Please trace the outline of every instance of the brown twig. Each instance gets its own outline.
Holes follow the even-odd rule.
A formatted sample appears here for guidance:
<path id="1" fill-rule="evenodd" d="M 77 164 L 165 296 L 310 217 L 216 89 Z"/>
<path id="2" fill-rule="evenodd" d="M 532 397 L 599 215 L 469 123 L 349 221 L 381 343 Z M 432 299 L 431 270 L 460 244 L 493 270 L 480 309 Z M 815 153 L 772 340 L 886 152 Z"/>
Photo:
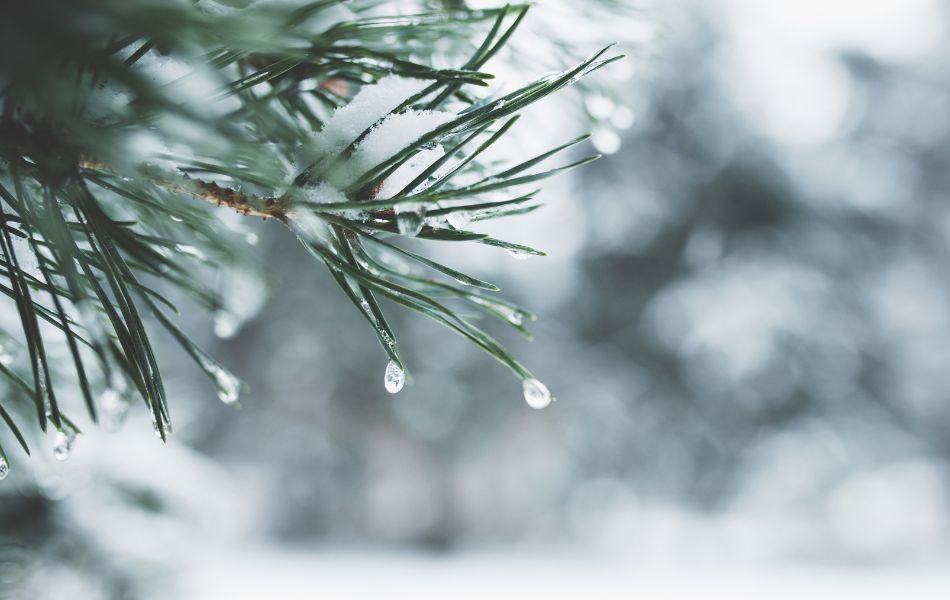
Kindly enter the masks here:
<path id="1" fill-rule="evenodd" d="M 193 178 L 183 173 L 168 174 L 160 172 L 153 168 L 145 167 L 141 171 L 150 181 L 171 192 L 184 193 L 219 206 L 226 206 L 243 215 L 259 216 L 265 219 L 272 218 L 282 222 L 287 220 L 286 204 L 276 197 L 261 197 L 251 196 L 216 183 Z M 107 165 L 93 158 L 83 157 L 79 162 L 78 168 L 105 171 L 112 171 Z"/>

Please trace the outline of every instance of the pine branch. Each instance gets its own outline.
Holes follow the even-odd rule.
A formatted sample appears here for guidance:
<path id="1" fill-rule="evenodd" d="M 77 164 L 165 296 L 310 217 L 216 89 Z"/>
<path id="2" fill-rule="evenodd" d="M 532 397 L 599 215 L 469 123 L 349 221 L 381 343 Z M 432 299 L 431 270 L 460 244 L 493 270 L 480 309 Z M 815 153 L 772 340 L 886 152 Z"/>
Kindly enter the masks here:
<path id="1" fill-rule="evenodd" d="M 494 296 L 497 286 L 400 246 L 399 237 L 490 245 L 518 255 L 544 255 L 538 250 L 466 229 L 472 223 L 534 211 L 540 205 L 529 185 L 593 160 L 595 156 L 536 171 L 542 162 L 585 141 L 583 136 L 486 177 L 484 158 L 513 129 L 520 111 L 618 59 L 603 50 L 561 72 L 548 75 L 500 96 L 493 93 L 489 59 L 497 58 L 528 16 L 527 4 L 469 11 L 461 1 L 444 10 L 388 15 L 376 1 L 312 1 L 295 8 L 258 6 L 211 11 L 201 2 L 153 0 L 35 0 L 26 4 L 0 0 L 0 197 L 0 292 L 14 304 L 22 330 L 0 340 L 24 348 L 23 359 L 0 369 L 11 390 L 0 402 L 0 419 L 27 453 L 30 434 L 20 424 L 30 418 L 44 434 L 51 423 L 58 457 L 66 457 L 79 429 L 60 404 L 56 387 L 75 380 L 90 420 L 115 426 L 136 397 L 144 403 L 162 440 L 171 432 L 170 408 L 149 327 L 157 321 L 209 377 L 222 401 L 235 403 L 242 384 L 189 339 L 166 312 L 178 310 L 153 284 L 184 291 L 207 309 L 218 310 L 224 302 L 204 286 L 201 273 L 216 266 L 206 255 L 237 259 L 234 240 L 215 225 L 213 206 L 282 223 L 325 268 L 371 326 L 387 358 L 386 390 L 397 392 L 406 379 L 406 367 L 380 298 L 425 315 L 475 344 L 521 378 L 528 403 L 538 408 L 553 400 L 546 388 L 496 340 L 474 325 L 458 307 L 496 317 L 526 336 L 533 313 Z M 48 348 L 64 344 L 70 362 L 54 362 Z M 412 265 L 408 272 L 390 266 L 396 256 Z M 351 11 L 349 20 L 331 16 L 330 7 Z M 0 447 L 0 473 L 8 460 Z"/>

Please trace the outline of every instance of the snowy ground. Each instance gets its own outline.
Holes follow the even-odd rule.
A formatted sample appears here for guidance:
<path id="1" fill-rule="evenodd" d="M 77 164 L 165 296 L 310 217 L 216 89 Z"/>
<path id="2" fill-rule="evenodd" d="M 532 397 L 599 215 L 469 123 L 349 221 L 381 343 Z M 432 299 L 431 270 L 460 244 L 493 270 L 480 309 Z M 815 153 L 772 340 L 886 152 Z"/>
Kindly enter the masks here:
<path id="1" fill-rule="evenodd" d="M 447 558 L 402 554 L 393 555 L 328 552 L 316 550 L 291 551 L 261 549 L 237 552 L 209 565 L 196 565 L 183 575 L 181 597 L 215 599 L 276 598 L 288 600 L 322 597 L 338 599 L 374 598 L 384 594 L 389 598 L 583 598 L 588 599 L 641 598 L 660 599 L 731 598 L 809 599 L 854 597 L 864 600 L 906 598 L 944 600 L 950 596 L 950 569 L 889 569 L 808 567 L 754 568 L 720 568 L 688 566 L 641 569 L 634 565 L 566 556 L 533 556 L 522 554 L 470 554 Z"/>

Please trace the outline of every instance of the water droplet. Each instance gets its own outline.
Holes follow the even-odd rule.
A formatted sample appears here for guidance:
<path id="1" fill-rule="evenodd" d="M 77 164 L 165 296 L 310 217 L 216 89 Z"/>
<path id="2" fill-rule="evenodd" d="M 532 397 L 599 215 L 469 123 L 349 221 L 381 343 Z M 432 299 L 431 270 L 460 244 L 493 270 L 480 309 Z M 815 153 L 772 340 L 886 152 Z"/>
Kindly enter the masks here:
<path id="1" fill-rule="evenodd" d="M 522 325 L 523 321 L 522 314 L 518 312 L 513 310 L 509 311 L 505 310 L 504 313 L 505 318 L 511 323 L 516 326 Z"/>
<path id="2" fill-rule="evenodd" d="M 43 402 L 45 412 L 48 417 L 52 417 L 52 409 L 49 391 L 47 384 L 47 376 L 46 368 L 43 362 L 39 361 L 36 365 L 37 369 L 39 372 L 39 386 L 38 390 Z"/>
<path id="3" fill-rule="evenodd" d="M 218 389 L 217 392 L 218 397 L 225 405 L 233 405 L 238 401 L 240 393 L 240 388 L 241 384 L 239 379 L 231 373 L 222 368 L 218 367 L 212 372 Z"/>
<path id="4" fill-rule="evenodd" d="M 523 381 L 523 392 L 525 400 L 530 407 L 536 409 L 542 409 L 548 406 L 552 402 L 552 397 L 547 387 L 541 381 L 532 378 Z"/>
<path id="5" fill-rule="evenodd" d="M 10 469 L 9 465 L 5 457 L 0 456 L 0 480 L 4 479 L 8 476 Z"/>
<path id="6" fill-rule="evenodd" d="M 404 204 L 397 204 L 395 208 L 398 231 L 401 235 L 410 236 L 416 236 L 421 230 L 424 224 L 425 210 L 424 205 L 413 203 L 408 203 Z"/>
<path id="7" fill-rule="evenodd" d="M 533 255 L 522 250 L 512 249 L 506 249 L 506 250 L 510 256 L 517 260 L 525 260 L 531 257 Z"/>
<path id="8" fill-rule="evenodd" d="M 160 429 L 159 423 L 156 419 L 154 413 L 151 413 L 151 418 L 153 429 L 157 438 L 162 439 L 161 427 Z M 166 438 L 172 434 L 173 430 L 171 422 L 163 418 L 162 420 L 162 424 Z"/>
<path id="9" fill-rule="evenodd" d="M 238 316 L 226 310 L 219 310 L 214 313 L 214 324 L 213 329 L 216 336 L 223 339 L 227 339 L 233 337 L 239 330 L 241 323 Z"/>
<path id="10" fill-rule="evenodd" d="M 403 388 L 405 381 L 405 374 L 402 368 L 393 361 L 389 361 L 386 367 L 384 378 L 384 384 L 386 391 L 392 394 L 396 394 Z"/>
<path id="11" fill-rule="evenodd" d="M 225 369 L 207 356 L 203 356 L 200 363 L 204 371 L 213 379 L 217 389 L 217 396 L 224 404 L 231 405 L 237 402 L 240 394 L 241 382 L 236 376 L 229 371 Z"/>
<path id="12" fill-rule="evenodd" d="M 99 417 L 102 427 L 108 431 L 114 432 L 119 430 L 124 423 L 129 407 L 129 402 L 115 389 L 109 388 L 104 391 L 99 399 L 99 406 L 100 412 Z"/>
<path id="13" fill-rule="evenodd" d="M 76 437 L 75 431 L 71 431 L 57 430 L 53 443 L 53 454 L 56 459 L 60 461 L 66 461 L 70 456 Z"/>

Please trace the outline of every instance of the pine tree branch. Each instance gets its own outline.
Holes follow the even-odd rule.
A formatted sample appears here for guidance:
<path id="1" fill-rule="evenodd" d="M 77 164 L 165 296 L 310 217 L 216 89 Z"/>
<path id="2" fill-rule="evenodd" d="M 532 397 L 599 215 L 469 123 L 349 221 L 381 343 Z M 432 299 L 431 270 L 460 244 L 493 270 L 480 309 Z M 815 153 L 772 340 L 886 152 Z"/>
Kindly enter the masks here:
<path id="1" fill-rule="evenodd" d="M 467 319 L 472 310 L 498 318 L 530 338 L 522 322 L 533 314 L 494 296 L 497 286 L 399 246 L 397 237 L 486 244 L 520 255 L 544 252 L 466 229 L 466 224 L 531 211 L 540 205 L 524 187 L 590 159 L 533 173 L 527 171 L 582 138 L 491 175 L 484 156 L 513 125 L 519 111 L 618 58 L 603 58 L 606 49 L 566 70 L 536 80 L 504 95 L 493 94 L 483 66 L 502 49 L 526 18 L 526 4 L 470 11 L 463 2 L 445 2 L 453 8 L 412 14 L 404 6 L 428 11 L 433 3 L 408 0 L 387 16 L 378 0 L 351 0 L 341 8 L 352 16 L 341 20 L 328 9 L 342 7 L 336 0 L 313 0 L 296 9 L 264 3 L 209 12 L 202 3 L 158 0 L 37 0 L 5 4 L 0 26 L 0 274 L 7 282 L 0 289 L 17 307 L 27 359 L 2 369 L 18 406 L 0 405 L 0 418 L 27 449 L 14 418 L 28 418 L 20 405 L 36 410 L 36 427 L 45 432 L 47 421 L 63 436 L 78 429 L 61 411 L 52 387 L 63 372 L 55 356 L 69 356 L 91 418 L 113 419 L 89 395 L 100 390 L 120 395 L 126 407 L 134 391 L 145 403 L 162 440 L 170 431 L 169 409 L 149 331 L 155 321 L 176 339 L 217 387 L 219 398 L 233 404 L 241 384 L 191 341 L 162 310 L 175 306 L 156 291 L 160 284 L 181 290 L 214 311 L 226 304 L 204 284 L 204 273 L 241 253 L 202 203 L 284 223 L 329 271 L 340 288 L 371 325 L 387 358 L 387 391 L 398 391 L 406 377 L 395 334 L 377 297 L 426 315 L 484 350 L 523 380 L 526 398 L 551 400 L 542 384 L 496 340 Z M 424 123 L 375 154 L 372 148 L 385 126 L 416 119 Z M 366 113 L 333 130 L 332 121 L 352 107 L 363 94 L 371 100 L 358 108 Z M 384 82 L 395 81 L 407 94 L 387 99 Z M 428 278 L 431 270 L 453 282 Z"/>

